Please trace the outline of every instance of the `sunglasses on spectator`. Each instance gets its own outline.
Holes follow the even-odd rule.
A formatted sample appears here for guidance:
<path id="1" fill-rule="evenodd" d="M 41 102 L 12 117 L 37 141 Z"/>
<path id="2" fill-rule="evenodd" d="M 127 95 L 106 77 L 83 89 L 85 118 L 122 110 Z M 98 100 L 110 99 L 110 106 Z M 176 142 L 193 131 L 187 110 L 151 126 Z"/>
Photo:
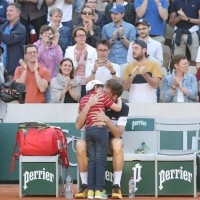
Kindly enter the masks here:
<path id="1" fill-rule="evenodd" d="M 88 14 L 89 15 L 93 15 L 93 13 L 91 12 L 83 12 L 80 14 L 87 15 Z"/>

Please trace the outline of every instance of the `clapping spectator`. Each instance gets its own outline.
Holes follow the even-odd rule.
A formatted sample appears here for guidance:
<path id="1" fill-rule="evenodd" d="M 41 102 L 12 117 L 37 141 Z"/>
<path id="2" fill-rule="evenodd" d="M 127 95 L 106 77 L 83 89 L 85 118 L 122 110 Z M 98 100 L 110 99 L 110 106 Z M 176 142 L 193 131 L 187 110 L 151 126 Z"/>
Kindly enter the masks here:
<path id="1" fill-rule="evenodd" d="M 62 50 L 64 55 L 64 53 L 66 49 L 69 45 L 72 45 L 71 31 L 70 30 L 68 27 L 62 25 L 61 21 L 62 19 L 63 13 L 61 9 L 55 7 L 51 9 L 49 13 L 50 17 L 50 22 L 49 26 L 51 26 L 54 31 L 54 33 L 59 34 L 59 38 L 58 43 Z"/>
<path id="2" fill-rule="evenodd" d="M 94 24 L 94 10 L 90 7 L 86 6 L 82 8 L 81 15 L 82 23 L 76 26 L 83 26 L 86 31 L 86 43 L 94 47 L 96 46 L 96 42 L 100 40 L 101 36 L 101 28 L 98 26 Z"/>
<path id="3" fill-rule="evenodd" d="M 86 43 L 86 30 L 82 27 L 79 27 L 75 28 L 72 34 L 72 36 L 76 42 L 77 43 L 73 46 L 69 46 L 66 50 L 65 54 L 65 58 L 70 58 L 73 62 L 73 63 L 75 70 L 75 76 L 79 77 L 81 80 L 81 97 L 85 96 L 86 94 L 86 87 L 85 89 L 86 82 L 85 69 L 87 65 L 90 65 L 96 61 L 97 55 L 95 48 L 94 48 Z"/>
<path id="4" fill-rule="evenodd" d="M 70 59 L 66 58 L 62 60 L 59 67 L 59 74 L 51 80 L 50 86 L 51 100 L 52 103 L 76 103 L 79 101 L 81 93 L 81 88 L 80 79 L 76 78 L 74 78 L 74 72 L 75 72 L 74 68 L 73 63 Z"/>

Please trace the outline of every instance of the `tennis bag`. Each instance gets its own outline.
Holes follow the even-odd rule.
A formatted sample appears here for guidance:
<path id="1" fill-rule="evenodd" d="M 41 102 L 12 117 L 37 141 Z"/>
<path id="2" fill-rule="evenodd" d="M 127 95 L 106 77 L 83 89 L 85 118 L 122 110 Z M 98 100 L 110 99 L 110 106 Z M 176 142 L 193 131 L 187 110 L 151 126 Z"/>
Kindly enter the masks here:
<path id="1" fill-rule="evenodd" d="M 34 122 L 28 122 L 26 123 L 20 123 L 18 126 L 18 131 L 16 135 L 16 143 L 14 149 L 11 166 L 10 171 L 11 172 L 15 171 L 14 170 L 14 164 L 15 160 L 18 160 L 20 155 L 27 156 L 50 156 L 60 154 L 62 160 L 65 167 L 67 168 L 69 167 L 68 148 L 67 140 L 64 134 L 60 128 L 58 127 L 51 126 L 47 124 Z M 20 152 L 16 152 L 16 151 L 17 146 Z"/>

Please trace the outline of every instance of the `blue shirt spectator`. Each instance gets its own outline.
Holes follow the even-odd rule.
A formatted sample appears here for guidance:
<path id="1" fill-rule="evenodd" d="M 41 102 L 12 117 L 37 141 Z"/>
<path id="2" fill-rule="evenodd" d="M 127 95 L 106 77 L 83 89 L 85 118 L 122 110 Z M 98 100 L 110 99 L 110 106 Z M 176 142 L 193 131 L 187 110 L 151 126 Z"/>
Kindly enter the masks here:
<path id="1" fill-rule="evenodd" d="M 7 21 L 6 16 L 6 11 L 8 6 L 8 2 L 5 0 L 0 0 L 0 25 L 6 22 Z"/>

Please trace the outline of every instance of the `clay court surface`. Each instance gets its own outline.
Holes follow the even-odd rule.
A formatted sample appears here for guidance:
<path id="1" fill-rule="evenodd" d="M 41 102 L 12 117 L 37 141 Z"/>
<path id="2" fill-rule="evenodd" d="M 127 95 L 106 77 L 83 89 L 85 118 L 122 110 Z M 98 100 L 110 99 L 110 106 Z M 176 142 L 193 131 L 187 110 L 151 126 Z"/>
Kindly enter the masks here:
<path id="1" fill-rule="evenodd" d="M 57 198 L 52 196 L 38 197 L 39 196 L 35 197 L 35 196 L 19 198 L 19 186 L 17 185 L 0 185 L 0 200 L 14 200 L 18 199 L 31 200 L 54 200 L 58 199 L 63 200 L 65 199 L 63 195 L 63 197 L 59 197 Z M 191 197 L 184 197 L 186 196 L 180 197 L 157 197 L 159 198 L 151 197 L 145 197 L 143 196 L 137 197 L 134 199 L 149 200 L 200 200 L 200 193 L 199 196 L 197 198 Z M 76 186 L 74 186 L 74 192 L 76 192 Z M 126 197 L 122 198 L 125 199 L 129 199 Z"/>

